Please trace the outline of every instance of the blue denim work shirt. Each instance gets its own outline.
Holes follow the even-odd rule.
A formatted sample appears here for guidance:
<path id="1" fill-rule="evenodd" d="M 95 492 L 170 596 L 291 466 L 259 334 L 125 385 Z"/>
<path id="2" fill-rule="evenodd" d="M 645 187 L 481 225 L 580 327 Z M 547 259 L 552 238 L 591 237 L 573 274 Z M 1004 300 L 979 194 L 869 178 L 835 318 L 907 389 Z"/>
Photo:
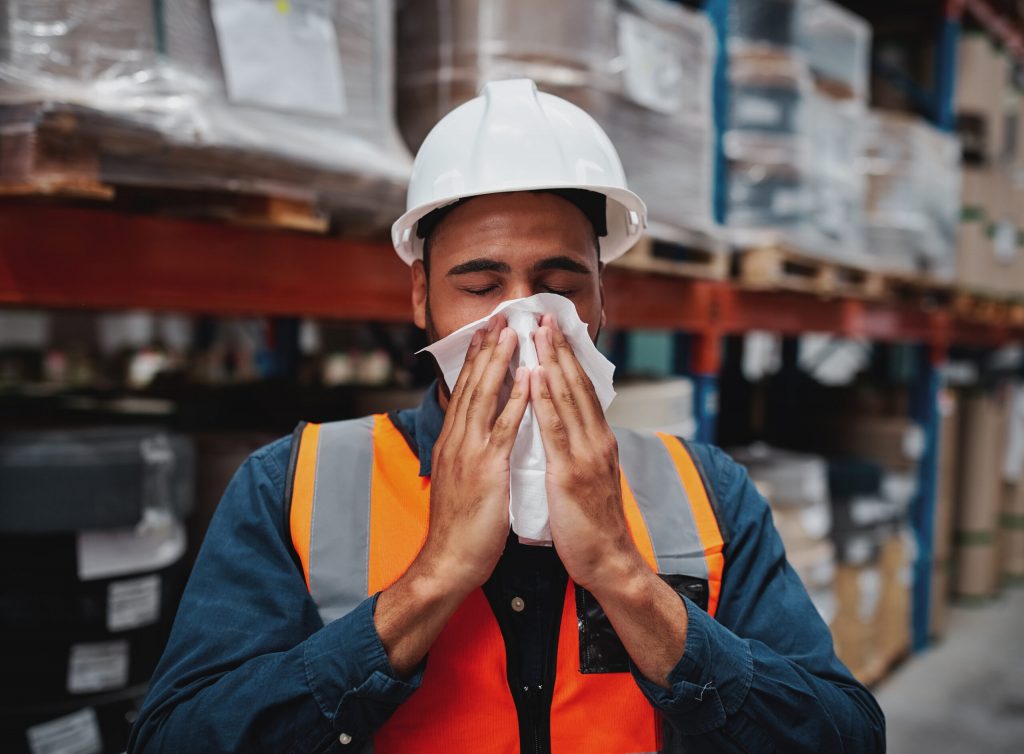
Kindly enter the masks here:
<path id="1" fill-rule="evenodd" d="M 324 626 L 309 593 L 290 539 L 288 508 L 284 496 L 291 437 L 283 438 L 253 453 L 235 474 L 214 516 L 183 597 L 171 635 L 131 735 L 128 752 L 179 754 L 209 752 L 356 752 L 419 685 L 423 671 L 403 680 L 391 667 L 372 620 L 376 594 L 348 614 Z M 669 676 L 670 688 L 659 687 L 633 671 L 638 687 L 679 733 L 687 752 L 869 753 L 885 751 L 885 719 L 875 700 L 835 656 L 829 631 L 787 560 L 768 507 L 742 468 L 714 446 L 690 443 L 718 500 L 721 527 L 727 534 L 724 577 L 715 619 L 684 596 L 688 617 L 684 654 Z M 399 419 L 418 450 L 422 475 L 429 475 L 432 450 L 444 419 L 434 384 L 418 408 L 399 412 Z M 521 661 L 525 673 L 534 666 L 538 642 L 525 642 Z M 543 581 L 525 599 L 529 605 L 553 604 L 540 599 Z M 509 546 L 502 560 L 516 555 Z"/>

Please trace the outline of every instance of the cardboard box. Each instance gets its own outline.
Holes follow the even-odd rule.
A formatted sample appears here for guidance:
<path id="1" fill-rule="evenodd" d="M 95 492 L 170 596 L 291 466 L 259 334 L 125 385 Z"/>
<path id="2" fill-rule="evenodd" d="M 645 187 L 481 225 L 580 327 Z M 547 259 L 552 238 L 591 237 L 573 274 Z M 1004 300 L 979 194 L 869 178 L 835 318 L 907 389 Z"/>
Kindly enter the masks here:
<path id="1" fill-rule="evenodd" d="M 1002 582 L 1009 584 L 1017 584 L 1024 583 L 1024 481 L 1019 481 L 1015 484 L 1006 486 L 1007 493 L 1004 497 L 997 544 L 998 552 L 998 565 Z"/>
<path id="2" fill-rule="evenodd" d="M 954 528 L 954 515 L 956 500 L 960 450 L 958 440 L 960 417 L 957 393 L 946 388 L 939 394 L 939 408 L 941 417 L 939 447 L 939 458 L 938 481 L 933 537 L 933 562 L 946 561 L 951 553 Z"/>
<path id="3" fill-rule="evenodd" d="M 956 523 L 956 570 L 955 589 L 958 596 L 966 598 L 983 598 L 992 596 L 996 588 L 997 561 L 996 532 L 1002 497 L 1002 477 L 1003 445 L 1006 432 L 1006 402 L 990 392 L 969 396 L 963 403 L 962 435 L 963 463 L 959 489 Z"/>
<path id="4" fill-rule="evenodd" d="M 879 649 L 879 613 L 882 591 L 882 576 L 878 565 L 857 566 L 841 565 L 837 567 L 835 580 L 836 614 L 831 626 L 837 657 L 847 666 L 857 679 L 866 684 L 876 681 L 883 675 L 885 664 Z"/>
<path id="5" fill-rule="evenodd" d="M 943 637 L 947 629 L 953 565 L 951 560 L 933 561 L 930 601 L 929 628 L 929 636 L 933 638 Z"/>
<path id="6" fill-rule="evenodd" d="M 887 668 L 902 659 L 910 651 L 911 637 L 911 597 L 913 548 L 908 543 L 909 533 L 901 533 L 889 537 L 882 545 L 879 566 L 882 577 L 878 623 L 878 652 L 882 663 Z"/>
<path id="7" fill-rule="evenodd" d="M 924 435 L 920 426 L 907 417 L 893 416 L 851 415 L 844 418 L 829 429 L 827 444 L 832 452 L 847 456 L 853 456 L 873 461 L 890 471 L 913 472 L 924 450 Z"/>

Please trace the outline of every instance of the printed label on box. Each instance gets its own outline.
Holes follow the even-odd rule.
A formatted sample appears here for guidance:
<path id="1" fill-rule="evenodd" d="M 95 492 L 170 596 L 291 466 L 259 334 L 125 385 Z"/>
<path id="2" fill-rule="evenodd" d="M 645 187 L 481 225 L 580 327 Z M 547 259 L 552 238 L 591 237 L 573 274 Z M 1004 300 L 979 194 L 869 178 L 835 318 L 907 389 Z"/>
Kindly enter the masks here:
<path id="1" fill-rule="evenodd" d="M 107 626 L 109 631 L 120 631 L 152 624 L 160 618 L 161 581 L 158 575 L 150 575 L 142 578 L 113 582 L 108 586 L 107 605 Z"/>
<path id="2" fill-rule="evenodd" d="M 127 641 L 120 640 L 110 642 L 78 644 L 71 647 L 68 666 L 67 687 L 68 692 L 74 694 L 93 693 L 123 688 L 127 685 L 129 666 L 129 645 Z"/>
<path id="3" fill-rule="evenodd" d="M 236 103 L 322 116 L 340 116 L 347 112 L 338 39 L 332 16 L 333 3 L 325 0 L 214 0 L 211 7 L 230 100 Z"/>
<path id="4" fill-rule="evenodd" d="M 100 754 L 103 750 L 101 735 L 95 711 L 90 707 L 56 719 L 30 727 L 26 731 L 29 748 L 32 754 Z"/>
<path id="5" fill-rule="evenodd" d="M 735 115 L 738 126 L 778 127 L 783 122 L 783 109 L 779 104 L 767 98 L 749 94 L 737 93 L 735 103 Z"/>

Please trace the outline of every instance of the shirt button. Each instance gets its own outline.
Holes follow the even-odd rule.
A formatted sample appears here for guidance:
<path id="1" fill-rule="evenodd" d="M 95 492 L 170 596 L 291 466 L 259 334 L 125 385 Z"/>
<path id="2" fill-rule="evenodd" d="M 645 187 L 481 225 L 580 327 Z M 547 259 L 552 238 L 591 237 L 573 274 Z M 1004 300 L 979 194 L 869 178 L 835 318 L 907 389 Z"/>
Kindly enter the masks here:
<path id="1" fill-rule="evenodd" d="M 512 609 L 516 612 L 522 612 L 525 607 L 525 603 L 523 599 L 517 596 L 511 600 L 511 605 Z"/>
<path id="2" fill-rule="evenodd" d="M 349 744 L 353 741 L 352 736 L 346 733 L 342 733 L 339 737 L 340 744 L 345 745 Z"/>

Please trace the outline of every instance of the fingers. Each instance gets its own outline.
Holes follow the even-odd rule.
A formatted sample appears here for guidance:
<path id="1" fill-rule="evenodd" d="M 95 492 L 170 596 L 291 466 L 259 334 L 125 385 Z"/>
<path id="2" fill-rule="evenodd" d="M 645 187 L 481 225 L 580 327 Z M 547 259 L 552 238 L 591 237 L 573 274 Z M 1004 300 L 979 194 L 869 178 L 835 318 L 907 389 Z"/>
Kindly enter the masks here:
<path id="1" fill-rule="evenodd" d="M 549 458 L 566 458 L 569 454 L 569 437 L 566 427 L 555 406 L 552 393 L 547 378 L 549 370 L 542 365 L 533 370 L 530 375 L 530 398 L 540 430 L 545 452 Z"/>
<path id="2" fill-rule="evenodd" d="M 450 424 L 450 431 L 465 432 L 468 416 L 476 413 L 476 405 L 483 397 L 480 381 L 491 360 L 495 357 L 501 335 L 506 328 L 507 320 L 502 314 L 491 320 L 485 329 L 480 332 L 480 337 L 471 362 L 467 351 L 467 360 L 460 374 L 460 382 L 465 377 L 458 399 L 454 404 L 450 401 L 446 416 L 446 424 Z M 495 394 L 500 387 L 500 383 L 495 388 Z M 494 415 L 492 406 L 490 416 Z M 508 358 L 504 360 L 507 367 Z"/>
<path id="3" fill-rule="evenodd" d="M 567 393 L 571 395 L 576 412 L 584 424 L 588 425 L 590 431 L 605 424 L 603 408 L 590 379 L 576 357 L 570 344 L 558 325 L 554 315 L 546 315 L 542 320 L 542 326 L 544 343 L 538 346 L 538 354 L 543 349 L 549 349 L 548 360 L 549 365 L 557 364 L 561 371 Z"/>
<path id="4" fill-rule="evenodd" d="M 512 357 L 518 344 L 518 339 L 514 330 L 504 326 L 499 335 L 498 340 L 490 356 L 482 366 L 480 375 L 465 411 L 466 429 L 481 441 L 488 436 L 499 409 L 498 403 L 505 383 Z"/>
<path id="5" fill-rule="evenodd" d="M 495 421 L 490 433 L 489 442 L 496 452 L 504 456 L 509 455 L 513 446 L 521 423 L 526 410 L 530 402 L 530 371 L 525 367 L 519 367 L 516 371 L 511 394 L 507 403 Z"/>
<path id="6" fill-rule="evenodd" d="M 482 328 L 474 333 L 470 343 L 465 361 L 450 395 L 441 432 L 434 446 L 440 446 L 448 436 L 458 414 L 458 407 L 462 400 L 466 386 L 472 372 L 472 366 L 478 353 L 486 331 Z"/>

